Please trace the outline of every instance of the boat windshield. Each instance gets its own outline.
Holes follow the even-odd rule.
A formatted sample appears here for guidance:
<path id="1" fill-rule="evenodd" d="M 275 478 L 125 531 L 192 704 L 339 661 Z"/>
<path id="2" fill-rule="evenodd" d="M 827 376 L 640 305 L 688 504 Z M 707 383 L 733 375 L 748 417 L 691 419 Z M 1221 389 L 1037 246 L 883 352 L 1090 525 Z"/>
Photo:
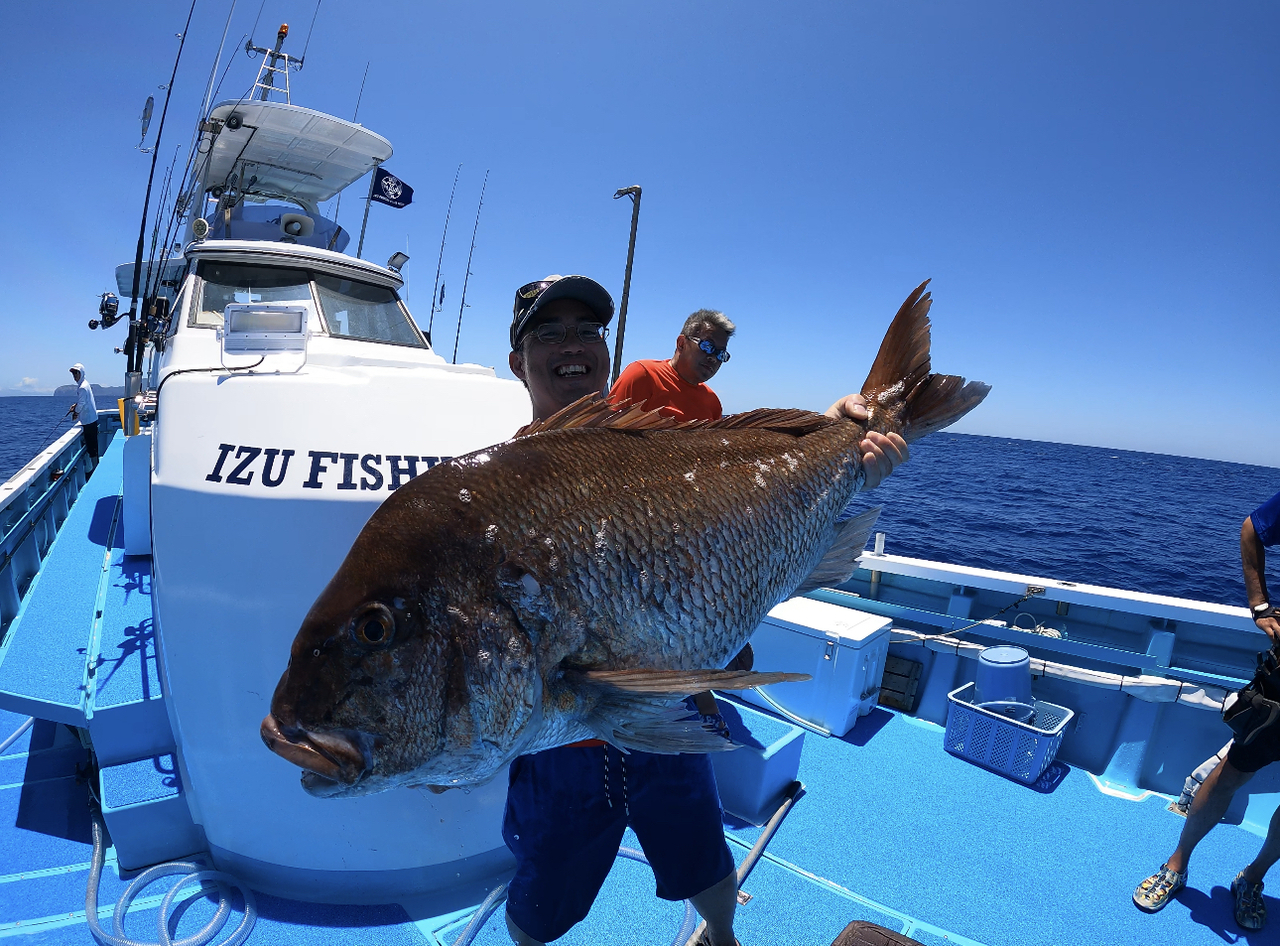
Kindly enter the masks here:
<path id="1" fill-rule="evenodd" d="M 202 261 L 197 273 L 202 282 L 199 306 L 193 306 L 188 325 L 214 329 L 223 325 L 223 313 L 227 305 L 261 302 L 316 302 L 329 334 L 339 337 L 416 347 L 426 347 L 423 338 L 411 321 L 408 313 L 392 289 L 321 273 L 299 269 L 209 261 Z"/>
<path id="2" fill-rule="evenodd" d="M 409 322 L 408 315 L 391 289 L 317 273 L 314 277 L 318 299 L 330 333 L 336 336 L 422 347 L 420 336 Z"/>
<path id="3" fill-rule="evenodd" d="M 199 327 L 222 327 L 223 313 L 227 305 L 263 302 L 311 302 L 310 278 L 306 270 L 244 265 L 214 261 L 203 261 L 199 267 L 198 274 L 203 282 L 200 305 L 193 308 L 190 324 Z"/>

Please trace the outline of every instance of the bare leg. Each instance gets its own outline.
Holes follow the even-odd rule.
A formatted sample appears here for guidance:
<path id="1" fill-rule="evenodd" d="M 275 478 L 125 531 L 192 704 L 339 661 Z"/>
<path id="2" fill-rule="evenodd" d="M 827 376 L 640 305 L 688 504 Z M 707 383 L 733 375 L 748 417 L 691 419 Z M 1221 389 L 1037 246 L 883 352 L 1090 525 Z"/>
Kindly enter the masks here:
<path id="1" fill-rule="evenodd" d="M 1224 759 L 1208 776 L 1196 794 L 1181 833 L 1177 848 L 1167 861 L 1167 867 L 1179 873 L 1185 873 L 1190 856 L 1198 844 L 1221 819 L 1226 812 L 1236 792 L 1253 777 L 1253 773 L 1241 772 Z M 1263 851 L 1271 844 L 1271 834 L 1277 829 L 1274 817 Z"/>
<path id="2" fill-rule="evenodd" d="M 514 922 L 509 915 L 504 912 L 508 931 L 513 941 L 518 946 L 543 946 L 543 944 L 524 933 Z"/>
<path id="3" fill-rule="evenodd" d="M 733 921 L 736 909 L 738 889 L 736 871 L 732 871 L 724 879 L 691 898 L 690 901 L 706 923 L 705 940 L 710 946 L 734 946 L 735 940 L 733 929 Z"/>
<path id="4" fill-rule="evenodd" d="M 1266 873 L 1273 864 L 1280 859 L 1280 808 L 1273 814 L 1269 824 L 1268 832 L 1262 848 L 1254 861 L 1245 868 L 1243 872 L 1245 880 L 1254 883 L 1262 882 Z"/>

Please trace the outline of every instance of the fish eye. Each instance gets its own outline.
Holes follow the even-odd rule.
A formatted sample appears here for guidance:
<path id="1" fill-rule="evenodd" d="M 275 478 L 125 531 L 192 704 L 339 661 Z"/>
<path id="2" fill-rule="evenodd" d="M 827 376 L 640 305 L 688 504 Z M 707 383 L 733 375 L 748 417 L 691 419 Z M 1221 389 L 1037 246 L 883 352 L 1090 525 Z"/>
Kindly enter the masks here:
<path id="1" fill-rule="evenodd" d="M 391 640 L 395 627 L 394 617 L 386 607 L 375 602 L 359 610 L 351 622 L 351 633 L 359 643 L 370 646 L 384 646 Z"/>

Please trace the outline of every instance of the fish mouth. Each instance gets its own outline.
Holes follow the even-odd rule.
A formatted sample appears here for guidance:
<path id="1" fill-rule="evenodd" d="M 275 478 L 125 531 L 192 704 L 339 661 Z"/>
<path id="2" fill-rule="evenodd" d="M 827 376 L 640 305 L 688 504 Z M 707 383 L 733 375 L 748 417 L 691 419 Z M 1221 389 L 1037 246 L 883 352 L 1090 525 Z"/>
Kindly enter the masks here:
<path id="1" fill-rule="evenodd" d="M 268 749 L 307 771 L 302 782 L 311 794 L 334 794 L 356 784 L 373 769 L 373 750 L 382 741 L 372 734 L 351 730 L 310 731 L 298 725 L 281 725 L 273 714 L 268 714 L 261 723 L 260 735 Z M 336 789 L 331 792 L 312 791 L 309 782 L 315 782 L 318 790 L 328 783 Z"/>

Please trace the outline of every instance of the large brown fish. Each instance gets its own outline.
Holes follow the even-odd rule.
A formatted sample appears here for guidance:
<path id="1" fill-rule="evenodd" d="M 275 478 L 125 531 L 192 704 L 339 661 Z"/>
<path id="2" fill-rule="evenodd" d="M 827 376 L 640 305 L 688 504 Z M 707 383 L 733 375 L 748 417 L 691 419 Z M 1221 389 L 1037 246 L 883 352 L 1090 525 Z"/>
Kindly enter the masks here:
<path id="1" fill-rule="evenodd" d="M 863 389 L 871 414 L 866 425 L 795 410 L 758 410 L 712 422 L 681 424 L 637 409 L 613 410 L 600 399 L 577 403 L 511 441 L 436 466 L 391 495 L 368 521 L 339 570 L 304 619 L 261 731 L 268 747 L 307 770 L 302 785 L 316 795 L 363 794 L 402 785 L 461 786 L 485 781 L 517 755 L 592 737 L 648 752 L 705 751 L 726 747 L 723 739 L 679 718 L 673 699 L 699 690 L 757 685 L 795 676 L 718 671 L 742 647 L 770 607 L 801 591 L 848 578 L 866 541 L 875 512 L 836 525 L 836 517 L 865 479 L 858 448 L 867 431 L 898 432 L 909 442 L 953 422 L 984 399 L 987 385 L 930 373 L 928 297 L 923 284 L 907 299 L 892 323 Z"/>

